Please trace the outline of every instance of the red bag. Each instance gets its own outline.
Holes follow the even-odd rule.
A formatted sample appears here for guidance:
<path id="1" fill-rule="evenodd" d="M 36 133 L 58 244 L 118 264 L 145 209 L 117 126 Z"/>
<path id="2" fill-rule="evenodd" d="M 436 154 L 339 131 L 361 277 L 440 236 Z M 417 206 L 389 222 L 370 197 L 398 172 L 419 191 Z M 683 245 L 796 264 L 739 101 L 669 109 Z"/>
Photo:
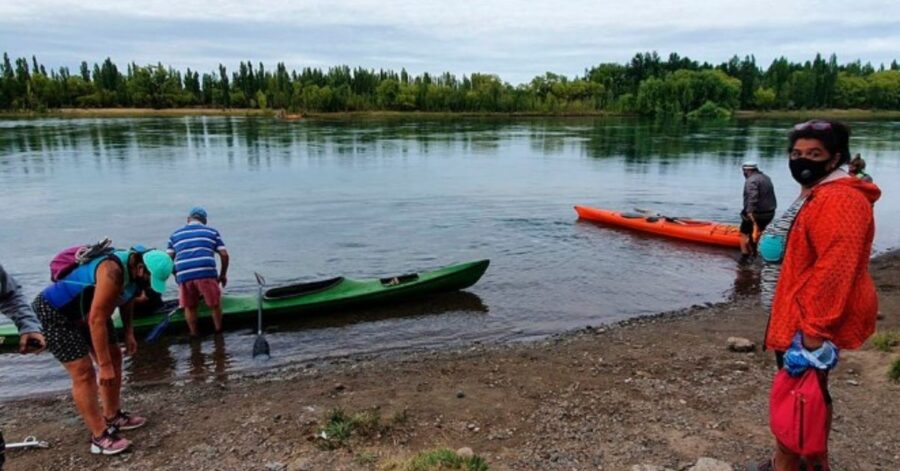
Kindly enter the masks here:
<path id="1" fill-rule="evenodd" d="M 770 398 L 770 427 L 773 434 L 780 444 L 793 453 L 806 457 L 817 456 L 826 453 L 828 437 L 828 410 L 824 394 L 817 371 L 813 368 L 809 368 L 798 377 L 793 377 L 783 368 L 774 377 Z"/>

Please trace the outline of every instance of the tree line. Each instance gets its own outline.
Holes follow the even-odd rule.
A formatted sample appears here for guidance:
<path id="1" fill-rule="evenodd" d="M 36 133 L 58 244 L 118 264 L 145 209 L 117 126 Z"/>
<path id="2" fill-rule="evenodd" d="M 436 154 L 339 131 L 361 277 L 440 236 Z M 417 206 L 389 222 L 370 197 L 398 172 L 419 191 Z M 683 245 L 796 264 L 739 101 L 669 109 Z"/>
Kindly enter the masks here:
<path id="1" fill-rule="evenodd" d="M 672 52 L 664 61 L 656 52 L 638 53 L 627 64 L 605 63 L 586 69 L 582 76 L 569 77 L 549 72 L 515 86 L 495 75 L 475 73 L 458 77 L 452 73 L 411 75 L 405 71 L 377 70 L 341 65 L 324 70 L 310 67 L 289 71 L 283 62 L 268 70 L 262 63 L 241 62 L 231 73 L 221 63 L 216 71 L 177 70 L 159 63 L 154 65 L 127 64 L 124 71 L 109 58 L 98 64 L 83 62 L 75 74 L 67 66 L 49 70 L 34 57 L 11 60 L 5 52 L 0 70 L 0 110 L 25 110 L 42 111 L 64 107 L 89 108 L 114 107 L 167 108 L 201 107 L 279 109 L 309 112 L 367 111 L 379 110 L 457 112 L 583 113 L 605 111 L 651 115 L 670 114 L 720 115 L 736 110 L 783 110 L 831 108 L 900 109 L 900 67 L 895 59 L 889 67 L 853 62 L 840 64 L 833 53 L 827 60 L 818 54 L 812 61 L 792 62 L 781 56 L 764 69 L 753 56 L 735 57 L 721 64 L 700 63 Z"/>

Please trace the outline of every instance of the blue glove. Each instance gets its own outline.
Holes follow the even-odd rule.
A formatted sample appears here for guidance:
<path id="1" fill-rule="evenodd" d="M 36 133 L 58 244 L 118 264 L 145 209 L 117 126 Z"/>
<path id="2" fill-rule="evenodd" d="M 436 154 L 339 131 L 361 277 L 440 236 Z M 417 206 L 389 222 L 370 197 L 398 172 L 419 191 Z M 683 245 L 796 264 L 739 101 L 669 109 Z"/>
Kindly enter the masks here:
<path id="1" fill-rule="evenodd" d="M 813 351 L 806 350 L 803 346 L 802 341 L 802 333 L 798 331 L 794 337 L 791 346 L 785 353 L 783 358 L 785 367 L 791 376 L 800 376 L 806 369 L 811 367 L 822 370 L 828 370 L 834 368 L 838 361 L 838 348 L 831 342 L 826 340 L 820 348 Z"/>

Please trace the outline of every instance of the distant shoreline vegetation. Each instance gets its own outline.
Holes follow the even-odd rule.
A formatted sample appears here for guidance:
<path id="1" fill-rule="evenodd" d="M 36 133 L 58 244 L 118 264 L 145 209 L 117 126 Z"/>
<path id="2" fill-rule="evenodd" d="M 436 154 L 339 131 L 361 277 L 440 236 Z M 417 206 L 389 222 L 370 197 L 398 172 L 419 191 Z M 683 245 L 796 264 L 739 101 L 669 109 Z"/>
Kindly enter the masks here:
<path id="1" fill-rule="evenodd" d="M 895 59 L 888 67 L 854 62 L 839 64 L 834 54 L 827 60 L 820 55 L 804 63 L 793 63 L 784 58 L 776 59 L 765 69 L 757 65 L 754 57 L 735 58 L 720 64 L 699 63 L 674 53 L 664 60 L 654 52 L 638 54 L 627 64 L 605 63 L 586 69 L 582 76 L 568 77 L 548 72 L 524 84 L 511 85 L 495 75 L 474 73 L 460 78 L 450 73 L 411 75 L 405 72 L 336 66 L 326 70 L 315 68 L 289 71 L 282 62 L 272 69 L 242 61 L 234 72 L 221 65 L 216 72 L 202 74 L 189 68 L 183 72 L 163 65 L 127 64 L 124 71 L 109 59 L 92 66 L 84 61 L 75 75 L 66 67 L 49 70 L 34 57 L 11 60 L 6 53 L 0 66 L 0 114 L 59 113 L 65 115 L 92 115 L 150 115 L 175 116 L 194 114 L 264 115 L 278 109 L 302 114 L 389 115 L 418 111 L 426 115 L 461 114 L 486 115 L 595 115 L 610 114 L 669 115 L 702 118 L 731 117 L 737 109 L 740 117 L 798 116 L 818 110 L 855 117 L 899 116 L 892 111 L 900 110 L 900 67 Z"/>

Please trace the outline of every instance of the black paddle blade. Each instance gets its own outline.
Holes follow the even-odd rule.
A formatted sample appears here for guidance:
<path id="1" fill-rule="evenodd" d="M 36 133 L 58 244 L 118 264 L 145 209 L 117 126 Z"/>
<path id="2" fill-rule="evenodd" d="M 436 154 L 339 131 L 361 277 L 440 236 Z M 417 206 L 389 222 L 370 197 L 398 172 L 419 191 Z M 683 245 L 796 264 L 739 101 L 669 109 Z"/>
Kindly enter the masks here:
<path id="1" fill-rule="evenodd" d="M 258 335 L 254 343 L 253 350 L 253 358 L 256 359 L 262 357 L 264 357 L 259 359 L 270 359 L 270 349 L 269 345 L 267 341 L 263 335 Z"/>

